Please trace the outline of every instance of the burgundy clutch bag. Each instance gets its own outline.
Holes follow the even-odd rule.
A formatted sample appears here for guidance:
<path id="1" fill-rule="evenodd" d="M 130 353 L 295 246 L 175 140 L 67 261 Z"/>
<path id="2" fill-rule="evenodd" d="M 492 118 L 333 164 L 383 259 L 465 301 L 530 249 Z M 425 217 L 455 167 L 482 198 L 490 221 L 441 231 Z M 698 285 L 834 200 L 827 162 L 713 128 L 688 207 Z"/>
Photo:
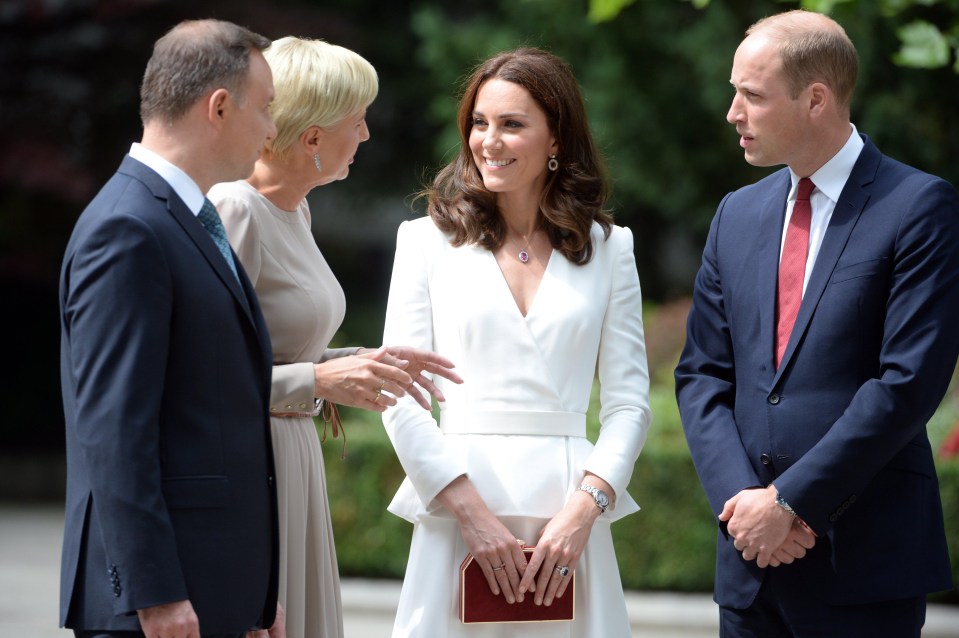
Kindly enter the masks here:
<path id="1" fill-rule="evenodd" d="M 574 619 L 575 581 L 575 573 L 569 575 L 570 582 L 562 597 L 554 599 L 551 605 L 535 605 L 533 593 L 526 593 L 523 602 L 509 604 L 503 595 L 493 595 L 480 566 L 469 553 L 462 563 L 460 569 L 460 589 L 459 612 L 461 622 L 466 623 L 538 622 L 547 621 L 568 621 Z M 528 561 L 533 551 L 534 547 L 527 547 L 523 549 Z"/>

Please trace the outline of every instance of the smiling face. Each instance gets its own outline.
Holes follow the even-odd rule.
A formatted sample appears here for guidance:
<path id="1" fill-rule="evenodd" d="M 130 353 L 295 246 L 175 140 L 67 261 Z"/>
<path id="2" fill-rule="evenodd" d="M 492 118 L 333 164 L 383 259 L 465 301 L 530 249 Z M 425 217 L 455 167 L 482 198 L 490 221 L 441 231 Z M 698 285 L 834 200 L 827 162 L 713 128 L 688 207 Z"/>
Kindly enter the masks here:
<path id="1" fill-rule="evenodd" d="M 550 130 L 546 115 L 526 89 L 515 83 L 492 78 L 480 87 L 474 103 L 472 125 L 469 136 L 469 145 L 474 161 L 488 190 L 500 194 L 516 194 L 538 198 L 546 184 L 547 164 L 550 155 L 557 152 L 555 140 Z"/>
<path id="2" fill-rule="evenodd" d="M 736 91 L 727 115 L 727 121 L 735 125 L 747 162 L 755 166 L 769 166 L 784 164 L 792 166 L 809 151 L 805 148 L 812 138 L 808 134 L 809 112 L 804 106 L 808 102 L 805 90 L 794 99 L 791 95 L 790 87 L 782 70 L 782 65 L 776 42 L 761 32 L 747 37 L 736 50 L 730 81 Z"/>
<path id="3" fill-rule="evenodd" d="M 349 167 L 353 162 L 359 144 L 368 140 L 370 135 L 366 120 L 366 109 L 361 112 L 347 116 L 333 128 L 321 129 L 321 141 L 318 151 L 322 168 L 321 174 L 325 182 L 345 179 L 349 173 Z"/>

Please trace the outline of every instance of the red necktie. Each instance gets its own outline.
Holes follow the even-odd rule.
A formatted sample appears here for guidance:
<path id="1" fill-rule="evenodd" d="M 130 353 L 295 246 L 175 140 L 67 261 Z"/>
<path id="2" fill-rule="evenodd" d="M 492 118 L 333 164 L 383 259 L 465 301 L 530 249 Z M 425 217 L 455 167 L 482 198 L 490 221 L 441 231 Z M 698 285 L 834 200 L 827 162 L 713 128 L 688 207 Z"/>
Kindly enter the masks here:
<path id="1" fill-rule="evenodd" d="M 799 181 L 796 198 L 786 234 L 779 267 L 777 301 L 776 366 L 778 368 L 782 359 L 802 301 L 804 277 L 808 251 L 811 215 L 810 195 L 815 186 L 809 178 L 803 178 Z"/>

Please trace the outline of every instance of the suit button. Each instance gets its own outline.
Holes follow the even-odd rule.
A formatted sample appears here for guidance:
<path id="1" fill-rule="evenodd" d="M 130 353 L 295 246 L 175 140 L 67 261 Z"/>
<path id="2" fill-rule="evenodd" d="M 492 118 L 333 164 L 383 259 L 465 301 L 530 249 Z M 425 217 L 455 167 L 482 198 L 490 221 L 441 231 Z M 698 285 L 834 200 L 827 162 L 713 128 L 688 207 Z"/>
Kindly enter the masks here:
<path id="1" fill-rule="evenodd" d="M 272 487 L 274 483 L 274 477 L 270 476 L 268 478 L 268 486 Z"/>
<path id="2" fill-rule="evenodd" d="M 773 405 L 777 405 L 780 402 L 781 398 L 777 393 L 772 393 L 768 398 L 768 402 Z"/>
<path id="3" fill-rule="evenodd" d="M 771 465 L 771 457 L 767 454 L 761 454 L 760 459 L 761 463 L 765 466 L 767 466 Z"/>

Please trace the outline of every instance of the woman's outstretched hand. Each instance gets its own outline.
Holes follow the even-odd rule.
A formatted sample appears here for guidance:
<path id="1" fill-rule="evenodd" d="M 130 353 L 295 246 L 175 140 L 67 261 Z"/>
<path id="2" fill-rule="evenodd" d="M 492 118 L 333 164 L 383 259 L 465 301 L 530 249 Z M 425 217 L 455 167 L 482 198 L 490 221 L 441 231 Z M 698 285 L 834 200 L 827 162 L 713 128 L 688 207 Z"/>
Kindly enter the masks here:
<path id="1" fill-rule="evenodd" d="M 431 351 L 404 346 L 386 346 L 387 353 L 396 360 L 398 364 L 405 362 L 405 366 L 399 365 L 403 370 L 408 373 L 414 382 L 439 401 L 445 401 L 445 397 L 437 386 L 423 372 L 440 376 L 450 381 L 458 384 L 463 382 L 462 378 L 453 370 L 455 366 L 450 360 Z M 428 398 L 414 387 L 410 386 L 405 389 L 424 409 L 431 410 L 432 406 Z"/>
<path id="2" fill-rule="evenodd" d="M 419 385 L 440 401 L 445 400 L 441 392 L 424 373 L 436 374 L 456 383 L 462 383 L 462 379 L 452 370 L 453 364 L 447 359 L 433 352 L 409 347 L 382 347 L 375 349 L 362 348 L 357 355 L 334 358 L 314 365 L 315 395 L 335 403 L 381 412 L 396 404 L 396 399 L 409 393 L 424 409 L 431 410 L 430 400 L 414 386 Z"/>
<path id="3" fill-rule="evenodd" d="M 398 361 L 383 348 L 368 350 L 360 354 L 334 358 L 314 365 L 315 395 L 334 403 L 380 412 L 396 403 L 395 397 L 405 395 L 407 387 L 412 387 L 413 380 Z"/>

